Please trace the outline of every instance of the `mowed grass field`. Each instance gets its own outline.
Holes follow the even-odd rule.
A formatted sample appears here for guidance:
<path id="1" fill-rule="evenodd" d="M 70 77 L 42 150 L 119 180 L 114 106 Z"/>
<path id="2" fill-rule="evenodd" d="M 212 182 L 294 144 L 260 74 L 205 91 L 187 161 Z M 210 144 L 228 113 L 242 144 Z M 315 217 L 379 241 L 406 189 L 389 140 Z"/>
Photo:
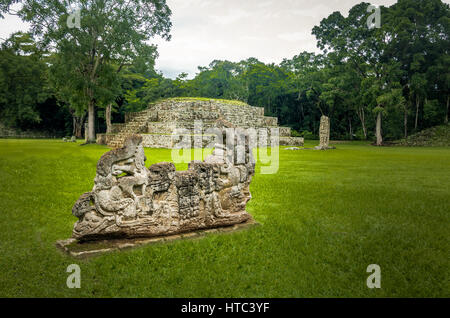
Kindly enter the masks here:
<path id="1" fill-rule="evenodd" d="M 365 143 L 340 144 L 333 151 L 316 151 L 310 150 L 290 151 L 280 148 L 280 164 L 278 174 L 268 175 L 256 174 L 251 185 L 252 198 L 247 209 L 261 225 L 245 231 L 227 234 L 212 234 L 200 239 L 152 245 L 84 260 L 75 260 L 59 252 L 55 246 L 55 241 L 69 237 L 76 218 L 70 214 L 72 206 L 81 194 L 92 189 L 98 158 L 109 149 L 98 145 L 81 146 L 56 140 L 0 140 L 0 297 L 414 297 L 449 297 L 450 148 L 433 148 L 373 147 Z M 66 267 L 74 262 L 81 266 L 81 289 L 68 289 Z M 381 268 L 381 289 L 369 289 L 366 285 L 368 264 L 378 264 Z M 147 165 L 171 159 L 171 150 L 146 149 Z M 179 164 L 176 169 L 186 169 L 188 164 Z"/>

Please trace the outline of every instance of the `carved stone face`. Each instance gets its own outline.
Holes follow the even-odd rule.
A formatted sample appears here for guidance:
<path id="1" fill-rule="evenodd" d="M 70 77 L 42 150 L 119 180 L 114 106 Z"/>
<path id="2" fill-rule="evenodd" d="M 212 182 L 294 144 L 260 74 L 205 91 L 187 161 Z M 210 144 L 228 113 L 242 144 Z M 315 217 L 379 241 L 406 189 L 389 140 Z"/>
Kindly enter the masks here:
<path id="1" fill-rule="evenodd" d="M 153 190 L 155 192 L 160 192 L 168 190 L 171 184 L 174 177 L 175 170 L 175 166 L 171 163 L 160 163 L 152 165 L 149 169 L 149 185 Z"/>
<path id="2" fill-rule="evenodd" d="M 177 188 L 178 195 L 178 199 L 179 213 L 182 219 L 186 219 L 198 216 L 199 212 L 199 203 L 200 201 L 198 185 L 199 176 L 196 172 L 192 170 L 184 171 L 177 174 L 175 181 L 175 184 Z"/>
<path id="3" fill-rule="evenodd" d="M 191 162 L 188 168 L 193 170 L 197 173 L 198 177 L 198 185 L 206 194 L 210 193 L 216 189 L 216 179 L 218 178 L 219 170 L 215 164 L 210 164 L 202 162 Z"/>
<path id="4" fill-rule="evenodd" d="M 146 159 L 144 150 L 141 144 L 136 148 L 134 155 L 130 158 L 123 160 L 118 161 L 113 163 L 111 170 L 111 174 L 115 176 L 119 176 L 123 174 L 130 176 L 134 176 L 134 175 L 142 172 L 145 168 L 145 163 Z"/>

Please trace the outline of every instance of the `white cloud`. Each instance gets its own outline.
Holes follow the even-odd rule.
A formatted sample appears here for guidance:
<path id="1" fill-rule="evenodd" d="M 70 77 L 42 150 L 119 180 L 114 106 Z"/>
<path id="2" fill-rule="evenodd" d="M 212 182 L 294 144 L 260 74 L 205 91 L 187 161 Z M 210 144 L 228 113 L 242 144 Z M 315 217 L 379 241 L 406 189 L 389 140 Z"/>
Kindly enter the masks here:
<path id="1" fill-rule="evenodd" d="M 309 35 L 309 34 L 302 32 L 294 32 L 290 33 L 283 33 L 278 35 L 278 39 L 279 37 L 282 41 L 283 40 L 291 42 L 297 42 L 310 40 L 312 36 Z"/>
<path id="2" fill-rule="evenodd" d="M 20 18 L 16 16 L 8 15 L 6 15 L 4 19 L 0 19 L 0 41 L 2 42 L 8 38 L 12 34 L 19 31 L 25 31 L 29 29 L 29 24 L 22 22 Z"/>
<path id="3" fill-rule="evenodd" d="M 166 0 L 173 13 L 172 41 L 167 42 L 156 37 L 152 42 L 158 45 L 159 55 L 156 65 L 165 75 L 173 78 L 181 72 L 187 72 L 191 77 L 195 75 L 198 66 L 205 66 L 215 59 L 226 59 L 232 61 L 238 61 L 251 57 L 255 57 L 266 63 L 279 63 L 284 58 L 290 58 L 304 50 L 318 52 L 315 38 L 311 33 L 312 28 L 334 11 L 341 11 L 346 15 L 351 7 L 361 2 L 361 0 L 206 0 Z M 15 17 L 8 16 L 6 20 L 0 20 L 0 37 L 5 38 L 14 31 L 26 30 L 27 26 Z M 367 0 L 376 5 L 391 5 L 397 0 Z"/>
<path id="4" fill-rule="evenodd" d="M 173 12 L 172 40 L 170 42 L 156 41 L 159 46 L 160 57 L 157 62 L 157 68 L 161 69 L 166 76 L 174 77 L 181 72 L 188 72 L 192 78 L 197 71 L 197 66 L 205 66 L 215 59 L 225 59 L 236 62 L 251 57 L 255 57 L 266 63 L 279 63 L 284 58 L 289 58 L 305 50 L 318 52 L 315 38 L 311 33 L 313 27 L 319 24 L 321 20 L 335 11 L 342 11 L 346 14 L 349 9 L 361 1 L 355 0 L 296 0 L 216 0 L 212 1 L 200 0 L 167 0 Z M 369 1 L 376 4 L 391 5 L 395 0 Z"/>

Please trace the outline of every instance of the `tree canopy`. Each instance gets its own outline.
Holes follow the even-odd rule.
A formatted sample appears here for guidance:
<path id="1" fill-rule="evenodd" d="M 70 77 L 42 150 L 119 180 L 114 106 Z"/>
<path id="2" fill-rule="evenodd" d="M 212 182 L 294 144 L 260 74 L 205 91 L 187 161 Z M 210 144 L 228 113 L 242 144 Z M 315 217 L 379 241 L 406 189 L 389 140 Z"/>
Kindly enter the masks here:
<path id="1" fill-rule="evenodd" d="M 331 117 L 331 137 L 337 139 L 374 139 L 378 145 L 387 140 L 397 139 L 419 130 L 448 121 L 450 90 L 450 59 L 449 55 L 450 13 L 449 5 L 440 0 L 401 0 L 389 7 L 380 7 L 381 23 L 379 27 L 369 28 L 366 22 L 371 14 L 368 3 L 362 2 L 352 7 L 347 15 L 334 11 L 311 30 L 322 53 L 301 52 L 278 63 L 264 63 L 253 57 L 240 61 L 215 60 L 206 66 L 199 66 L 194 78 L 188 79 L 187 73 L 182 73 L 174 79 L 166 78 L 154 68 L 158 49 L 147 41 L 155 35 L 170 38 L 170 10 L 164 0 L 128 1 L 87 0 L 83 1 L 20 1 L 23 5 L 16 14 L 32 25 L 30 35 L 23 34 L 2 44 L 1 83 L 0 110 L 11 124 L 20 125 L 27 121 L 39 121 L 38 105 L 49 93 L 66 106 L 77 119 L 89 110 L 89 123 L 96 121 L 102 130 L 105 124 L 97 118 L 107 119 L 108 115 L 120 120 L 124 112 L 143 110 L 152 102 L 162 98 L 189 96 L 240 100 L 255 106 L 264 107 L 267 115 L 277 116 L 281 125 L 293 127 L 295 133 L 312 139 L 318 135 L 320 115 Z M 70 27 L 67 23 L 71 4 L 80 9 L 80 27 Z M 5 79 L 29 75 L 30 82 L 14 87 Z M 0 1 L 0 12 L 11 12 L 11 4 L 19 1 Z M 16 69 L 11 66 L 15 63 L 22 66 Z M 21 97 L 14 99 L 22 91 Z"/>

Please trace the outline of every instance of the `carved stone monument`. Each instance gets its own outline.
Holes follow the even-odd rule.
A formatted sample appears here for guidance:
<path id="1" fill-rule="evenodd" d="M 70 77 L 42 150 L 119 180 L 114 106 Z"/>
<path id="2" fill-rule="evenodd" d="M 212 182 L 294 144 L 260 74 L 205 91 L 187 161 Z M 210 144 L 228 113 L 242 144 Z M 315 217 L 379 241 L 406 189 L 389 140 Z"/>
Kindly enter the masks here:
<path id="1" fill-rule="evenodd" d="M 244 223 L 252 220 L 251 215 L 246 212 L 245 207 L 251 197 L 249 186 L 254 173 L 255 165 L 251 149 L 247 142 L 237 144 L 242 145 L 228 148 L 221 144 L 217 145 L 212 154 L 203 161 L 192 161 L 187 171 L 176 171 L 174 164 L 166 162 L 155 164 L 146 169 L 145 163 L 146 159 L 141 136 L 134 134 L 125 140 L 124 147 L 110 151 L 102 156 L 98 162 L 93 191 L 82 194 L 73 207 L 72 213 L 79 219 L 74 226 L 72 237 L 79 242 L 129 238 L 145 238 L 171 235 Z M 235 138 L 243 138 L 248 141 L 248 136 L 236 135 Z"/>
<path id="2" fill-rule="evenodd" d="M 321 150 L 334 149 L 331 147 L 329 147 L 330 131 L 330 121 L 329 117 L 322 115 L 321 117 L 319 133 L 320 142 L 319 146 L 314 147 L 317 150 Z"/>

